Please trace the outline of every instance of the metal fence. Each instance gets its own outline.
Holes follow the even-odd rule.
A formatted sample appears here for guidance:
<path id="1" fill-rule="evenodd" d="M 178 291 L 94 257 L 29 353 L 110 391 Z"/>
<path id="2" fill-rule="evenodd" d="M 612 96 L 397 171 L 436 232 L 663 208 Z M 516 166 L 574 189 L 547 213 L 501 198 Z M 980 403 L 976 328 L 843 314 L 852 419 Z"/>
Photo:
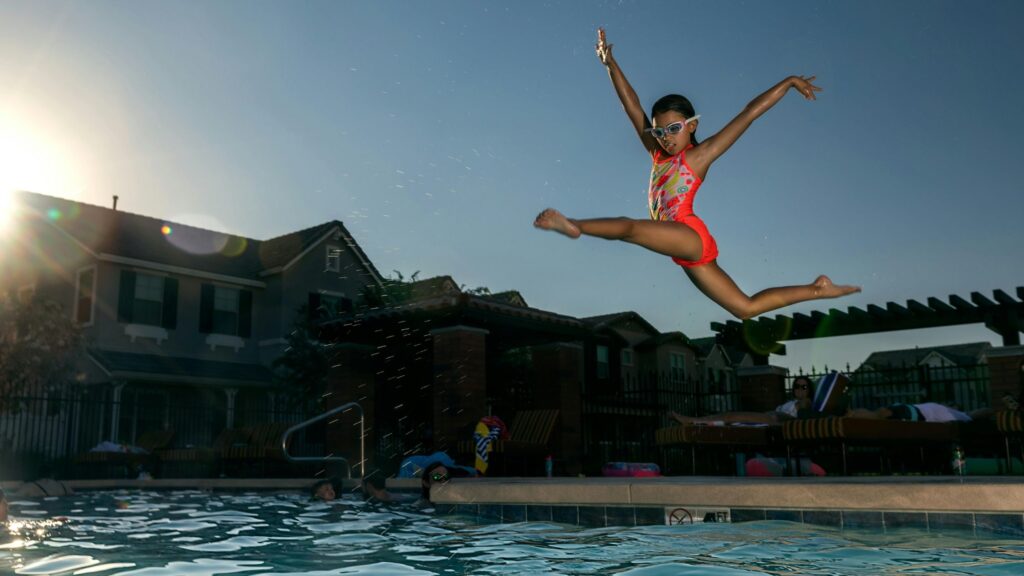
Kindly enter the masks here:
<path id="1" fill-rule="evenodd" d="M 210 447 L 217 435 L 229 425 L 228 404 L 223 390 L 138 387 L 127 386 L 117 399 L 109 386 L 84 386 L 71 385 L 50 390 L 34 390 L 24 395 L 5 399 L 0 411 L 0 480 L 32 479 L 46 475 L 72 477 L 76 475 L 75 458 L 106 442 L 135 446 L 149 431 L 174 430 L 173 441 L 168 447 Z M 266 394 L 266 401 L 259 401 L 256 396 L 239 394 L 231 414 L 231 426 L 236 428 L 271 422 L 298 423 L 316 414 L 311 410 L 298 409 L 273 400 L 273 395 Z M 293 436 L 290 452 L 295 455 L 315 456 L 324 454 L 324 429 L 322 425 L 301 430 Z"/>
<path id="2" fill-rule="evenodd" d="M 671 423 L 669 412 L 674 411 L 682 415 L 699 416 L 739 410 L 739 388 L 734 378 L 728 375 L 719 380 L 708 382 L 675 377 L 671 373 L 650 371 L 624 375 L 602 387 L 595 387 L 593 392 L 585 393 L 582 401 L 584 468 L 594 473 L 604 463 L 610 461 L 658 461 L 658 455 L 654 434 L 657 428 Z"/>
<path id="3" fill-rule="evenodd" d="M 877 369 L 861 369 L 851 372 L 848 365 L 845 372 L 850 378 L 848 389 L 849 405 L 854 408 L 873 409 L 892 404 L 934 402 L 947 405 L 967 412 L 990 405 L 989 390 L 990 378 L 988 364 L 937 366 L 917 365 L 889 366 Z M 814 382 L 823 374 L 828 372 L 827 367 L 822 374 L 807 374 Z M 792 375 L 787 384 L 788 390 L 797 375 Z"/>

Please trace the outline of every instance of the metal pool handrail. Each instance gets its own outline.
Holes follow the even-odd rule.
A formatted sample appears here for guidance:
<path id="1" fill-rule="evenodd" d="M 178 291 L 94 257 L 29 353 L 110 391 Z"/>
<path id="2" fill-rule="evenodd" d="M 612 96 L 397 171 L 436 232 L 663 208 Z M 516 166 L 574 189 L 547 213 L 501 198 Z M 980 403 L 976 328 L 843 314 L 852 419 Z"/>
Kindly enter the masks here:
<path id="1" fill-rule="evenodd" d="M 359 432 L 360 452 L 359 456 L 360 480 L 365 476 L 365 444 L 364 413 L 362 408 L 357 402 L 351 402 L 332 409 L 324 413 L 293 426 L 284 432 L 281 439 L 281 447 L 285 458 L 291 462 L 325 462 L 332 461 L 344 463 L 347 470 L 348 478 L 352 478 L 351 466 L 346 458 L 338 456 L 324 456 L 320 457 L 310 456 L 293 456 L 289 454 L 287 443 L 291 433 L 328 418 L 340 412 L 354 409 L 358 411 L 359 417 Z"/>

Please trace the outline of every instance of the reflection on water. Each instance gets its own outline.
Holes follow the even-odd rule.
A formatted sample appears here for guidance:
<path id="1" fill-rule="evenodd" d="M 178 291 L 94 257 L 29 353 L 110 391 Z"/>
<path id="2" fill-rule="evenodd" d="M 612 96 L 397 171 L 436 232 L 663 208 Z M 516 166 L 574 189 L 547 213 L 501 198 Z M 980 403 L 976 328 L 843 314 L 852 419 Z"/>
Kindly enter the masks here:
<path id="1" fill-rule="evenodd" d="M 885 533 L 845 531 L 779 522 L 591 529 L 540 522 L 482 526 L 461 518 L 441 518 L 411 508 L 382 507 L 353 500 L 314 504 L 299 494 L 212 494 L 182 490 L 178 492 L 85 493 L 51 501 L 11 503 L 15 518 L 0 541 L 0 574 L 26 574 L 166 576 L 210 576 L 233 573 L 317 576 L 356 574 L 384 575 L 453 574 L 623 574 L 647 576 L 669 574 L 869 574 L 943 573 L 999 575 L 1024 575 L 1024 542 L 973 539 L 961 535 L 902 530 Z"/>

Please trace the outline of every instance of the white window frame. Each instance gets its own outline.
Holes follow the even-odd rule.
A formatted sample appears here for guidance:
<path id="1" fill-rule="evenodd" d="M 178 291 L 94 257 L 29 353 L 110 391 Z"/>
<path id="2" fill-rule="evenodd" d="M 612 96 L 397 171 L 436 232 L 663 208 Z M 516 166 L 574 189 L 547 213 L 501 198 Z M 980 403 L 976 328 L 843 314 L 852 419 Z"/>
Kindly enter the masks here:
<path id="1" fill-rule="evenodd" d="M 89 288 L 90 300 L 90 307 L 88 320 L 78 325 L 85 327 L 92 326 L 95 321 L 96 295 L 97 275 L 97 267 L 94 265 L 81 268 L 76 272 L 76 284 L 75 299 L 72 320 L 78 324 L 79 312 L 79 308 L 82 298 L 82 275 L 88 272 L 92 271 L 92 282 Z"/>
<path id="2" fill-rule="evenodd" d="M 325 272 L 341 272 L 341 254 L 344 250 L 342 248 L 336 245 L 327 244 L 326 251 Z"/>
<path id="3" fill-rule="evenodd" d="M 610 351 L 608 346 L 604 345 L 597 345 L 595 352 L 596 378 L 601 379 L 605 379 L 610 378 Z M 602 363 L 602 353 L 603 352 L 604 360 Z"/>
<path id="4" fill-rule="evenodd" d="M 669 352 L 669 365 L 670 379 L 674 382 L 681 383 L 686 381 L 686 355 L 679 352 Z M 675 366 L 673 362 L 678 359 L 679 363 L 679 367 Z M 678 367 L 678 377 L 676 371 Z"/>
<path id="5" fill-rule="evenodd" d="M 211 330 L 211 334 L 218 334 L 232 336 L 238 336 L 240 321 L 240 299 L 241 289 L 233 287 L 214 285 L 214 290 L 212 307 Z M 233 313 L 235 318 L 233 331 L 227 332 L 219 330 L 217 324 L 217 312 L 228 313 Z M 229 304 L 233 304 L 233 309 L 218 307 L 218 303 L 222 306 L 228 302 L 227 295 L 228 292 L 233 293 L 233 298 Z"/>
<path id="6" fill-rule="evenodd" d="M 140 272 L 136 272 L 135 281 L 135 285 L 132 303 L 133 308 L 132 313 L 132 324 L 162 327 L 163 323 L 163 316 L 164 294 L 166 283 L 166 276 L 164 275 Z M 160 313 L 155 323 L 145 322 L 140 322 L 138 311 L 135 306 L 139 300 L 144 300 L 148 302 L 158 302 Z M 143 298 L 139 298 L 139 293 L 140 287 L 144 278 L 152 278 L 160 280 L 160 288 L 156 294 L 157 299 Z"/>

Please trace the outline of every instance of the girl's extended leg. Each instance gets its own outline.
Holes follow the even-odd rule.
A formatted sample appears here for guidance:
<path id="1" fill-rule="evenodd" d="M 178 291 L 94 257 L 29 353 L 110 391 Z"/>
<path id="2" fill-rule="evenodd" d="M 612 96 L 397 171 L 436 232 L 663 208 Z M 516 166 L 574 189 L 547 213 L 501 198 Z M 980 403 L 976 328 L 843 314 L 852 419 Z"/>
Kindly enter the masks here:
<path id="1" fill-rule="evenodd" d="M 684 416 L 674 411 L 670 411 L 669 415 L 672 419 L 681 424 L 704 424 L 712 422 L 735 423 L 762 423 L 771 424 L 778 423 L 780 419 L 778 413 L 774 412 L 729 412 L 699 417 Z"/>
<path id="2" fill-rule="evenodd" d="M 688 260 L 698 260 L 702 254 L 703 243 L 698 234 L 690 227 L 681 223 L 670 221 L 637 220 L 628 218 L 569 219 L 556 210 L 549 208 L 540 213 L 535 220 L 534 225 L 539 228 L 556 231 L 572 238 L 577 238 L 582 234 L 612 240 L 620 240 L 636 244 L 663 255 Z"/>
<path id="3" fill-rule="evenodd" d="M 861 291 L 858 286 L 835 285 L 826 275 L 819 276 L 812 284 L 770 288 L 748 297 L 718 265 L 716 260 L 704 265 L 685 269 L 691 280 L 704 294 L 738 318 L 747 319 L 769 311 L 803 301 L 828 298 L 833 298 Z"/>

